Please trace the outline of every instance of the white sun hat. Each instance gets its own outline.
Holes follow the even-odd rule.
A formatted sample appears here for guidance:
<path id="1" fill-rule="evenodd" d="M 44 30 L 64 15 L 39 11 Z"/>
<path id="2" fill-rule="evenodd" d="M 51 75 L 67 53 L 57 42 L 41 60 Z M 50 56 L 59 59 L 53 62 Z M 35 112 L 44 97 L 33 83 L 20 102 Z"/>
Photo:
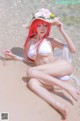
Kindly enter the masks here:
<path id="1" fill-rule="evenodd" d="M 47 9 L 43 8 L 42 8 L 40 9 L 39 9 L 34 13 L 31 21 L 27 24 L 23 25 L 25 27 L 29 28 L 30 26 L 36 19 L 45 21 L 51 23 L 51 25 L 54 25 L 54 23 L 57 19 L 58 20 L 60 19 L 58 17 L 54 17 L 56 16 Z"/>

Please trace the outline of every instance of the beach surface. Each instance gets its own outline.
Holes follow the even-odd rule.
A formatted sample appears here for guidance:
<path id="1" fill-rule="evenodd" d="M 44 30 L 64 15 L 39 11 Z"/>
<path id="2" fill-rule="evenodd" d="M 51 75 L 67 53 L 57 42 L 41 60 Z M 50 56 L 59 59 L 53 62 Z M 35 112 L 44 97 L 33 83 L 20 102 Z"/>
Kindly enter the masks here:
<path id="1" fill-rule="evenodd" d="M 1 0 L 0 3 L 0 52 L 0 101 L 0 114 L 3 113 L 7 112 L 9 117 L 9 121 L 63 121 L 63 117 L 59 113 L 43 100 L 31 91 L 27 86 L 27 82 L 28 80 L 26 74 L 27 68 L 32 65 L 29 65 L 21 61 L 9 60 L 4 59 L 3 56 L 3 52 L 5 49 L 9 49 L 15 54 L 21 56 L 23 56 L 23 46 L 28 30 L 25 28 L 23 26 L 30 17 L 31 17 L 29 13 L 38 8 L 45 7 L 49 8 L 53 11 L 58 15 L 59 15 L 63 14 L 58 10 L 63 6 L 56 5 L 55 4 L 53 9 L 53 4 L 50 0 L 46 2 L 43 0 L 41 0 L 41 3 L 39 3 L 39 0 L 18 0 L 10 1 L 12 0 L 5 1 L 7 0 Z M 56 90 L 54 94 L 54 91 L 50 92 L 53 98 L 54 98 L 58 101 L 65 104 L 68 110 L 68 116 L 66 121 L 80 121 L 80 96 L 78 102 L 75 102 L 69 94 L 63 90 Z M 78 52 L 74 55 L 73 56 L 73 64 L 75 68 L 76 72 L 78 72 L 78 76 L 79 76 L 80 70 L 80 43 L 80 29 L 78 23 L 74 25 L 72 22 L 69 26 L 69 24 L 64 21 L 66 30 L 70 35 L 74 42 L 77 48 Z M 58 37 L 64 41 L 60 34 L 57 35 L 58 32 L 56 31 L 55 26 L 52 30 L 53 35 Z M 75 87 L 79 89 L 80 91 L 80 89 L 79 85 L 76 85 L 75 80 L 74 78 L 70 83 Z M 66 11 L 70 12 L 70 7 L 69 5 L 66 9 L 65 5 L 64 8 Z M 75 11 L 74 13 L 76 17 L 77 16 L 79 11 Z M 72 6 L 71 7 L 71 11 L 73 11 L 74 10 Z M 71 101 L 71 100 L 73 100 L 74 106 Z"/>
<path id="2" fill-rule="evenodd" d="M 48 104 L 43 100 L 31 91 L 27 86 L 27 80 L 28 82 L 26 75 L 26 71 L 28 67 L 25 63 L 17 61 L 9 60 L 7 61 L 0 61 L 0 96 L 0 112 L 7 112 L 9 115 L 9 121 L 27 121 L 25 120 L 32 121 L 52 121 L 63 121 L 63 119 L 61 115 L 54 109 Z M 78 102 L 75 102 L 70 95 L 65 92 L 66 91 L 60 90 L 55 90 L 55 94 L 54 91 L 50 92 L 53 98 L 60 102 L 65 104 L 68 110 L 68 117 L 67 121 L 79 121 L 80 119 L 80 96 Z M 71 83 L 76 87 L 76 86 L 75 82 L 72 81 Z M 71 100 L 73 100 L 73 103 L 72 102 Z M 74 103 L 74 106 L 73 104 Z"/>

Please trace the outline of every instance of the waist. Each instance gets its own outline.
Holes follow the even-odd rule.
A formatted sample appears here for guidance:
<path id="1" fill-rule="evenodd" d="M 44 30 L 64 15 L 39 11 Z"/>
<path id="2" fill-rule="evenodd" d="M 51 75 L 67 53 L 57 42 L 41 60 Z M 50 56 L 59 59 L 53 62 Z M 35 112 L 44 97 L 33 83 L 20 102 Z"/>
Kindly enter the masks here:
<path id="1" fill-rule="evenodd" d="M 45 56 L 41 58 L 36 59 L 35 62 L 37 65 L 47 64 L 50 63 L 54 62 L 57 58 L 56 58 L 52 55 L 47 55 L 49 56 Z"/>

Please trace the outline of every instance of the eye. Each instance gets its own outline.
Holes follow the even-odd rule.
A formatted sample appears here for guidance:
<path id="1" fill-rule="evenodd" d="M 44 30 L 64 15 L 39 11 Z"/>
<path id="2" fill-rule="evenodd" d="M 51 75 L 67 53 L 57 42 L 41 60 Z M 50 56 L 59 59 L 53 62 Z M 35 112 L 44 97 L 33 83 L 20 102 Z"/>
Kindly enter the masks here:
<path id="1" fill-rule="evenodd" d="M 45 24 L 44 27 L 47 27 L 47 24 Z"/>
<path id="2" fill-rule="evenodd" d="M 37 27 L 41 27 L 41 24 L 40 24 L 38 25 L 37 26 Z"/>

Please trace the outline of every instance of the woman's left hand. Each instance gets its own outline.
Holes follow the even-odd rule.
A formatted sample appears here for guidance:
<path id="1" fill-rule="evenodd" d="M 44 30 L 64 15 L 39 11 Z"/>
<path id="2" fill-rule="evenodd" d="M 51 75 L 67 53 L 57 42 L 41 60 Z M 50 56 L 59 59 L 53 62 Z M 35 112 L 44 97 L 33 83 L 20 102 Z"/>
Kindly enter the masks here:
<path id="1" fill-rule="evenodd" d="M 61 31 L 63 30 L 63 24 L 60 20 L 59 22 L 59 18 L 55 18 L 54 21 L 54 25 L 57 26 L 58 30 Z"/>
<path id="2" fill-rule="evenodd" d="M 58 30 L 61 31 L 63 30 L 63 26 L 62 22 L 58 21 L 60 22 L 57 22 L 56 27 L 57 25 Z"/>

